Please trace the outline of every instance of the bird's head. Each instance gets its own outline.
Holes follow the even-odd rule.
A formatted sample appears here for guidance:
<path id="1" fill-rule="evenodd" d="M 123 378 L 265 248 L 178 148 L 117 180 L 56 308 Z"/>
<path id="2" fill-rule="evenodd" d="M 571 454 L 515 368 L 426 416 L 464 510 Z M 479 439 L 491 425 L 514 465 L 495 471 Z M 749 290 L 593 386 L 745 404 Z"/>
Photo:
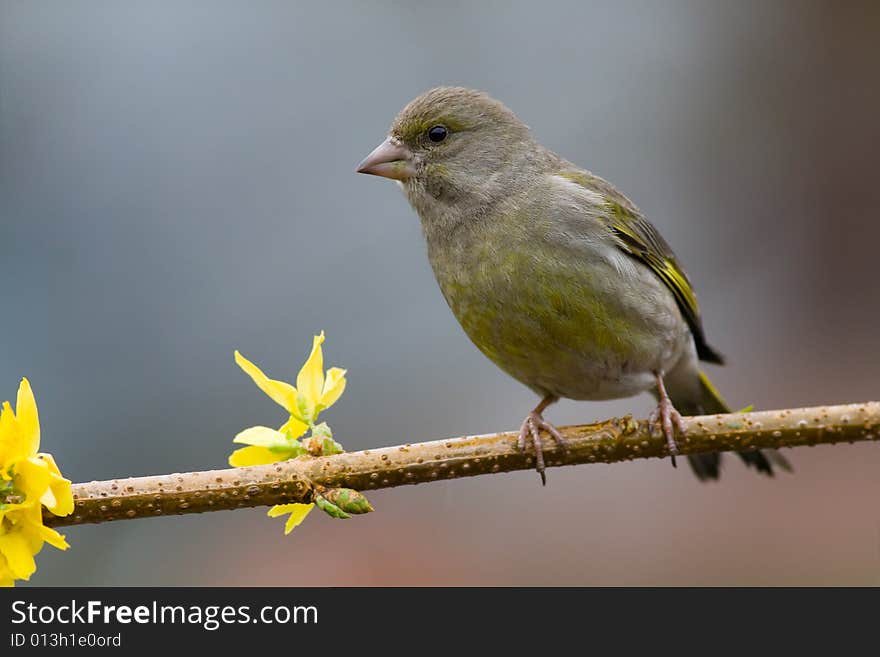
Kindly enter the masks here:
<path id="1" fill-rule="evenodd" d="M 411 101 L 397 116 L 386 139 L 358 166 L 357 172 L 387 177 L 400 182 L 411 202 L 421 214 L 453 205 L 461 209 L 490 202 L 501 193 L 510 176 L 527 154 L 534 151 L 528 129 L 506 106 L 482 92 L 459 87 L 438 87 L 423 94 Z"/>

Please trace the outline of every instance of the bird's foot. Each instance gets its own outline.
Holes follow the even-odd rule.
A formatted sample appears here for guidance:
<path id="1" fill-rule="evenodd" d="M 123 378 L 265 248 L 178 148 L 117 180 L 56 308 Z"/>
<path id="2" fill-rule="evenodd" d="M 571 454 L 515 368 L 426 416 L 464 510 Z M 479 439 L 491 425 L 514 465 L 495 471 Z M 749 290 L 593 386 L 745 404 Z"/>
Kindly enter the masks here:
<path id="1" fill-rule="evenodd" d="M 659 430 L 665 438 L 673 467 L 677 467 L 675 458 L 680 453 L 675 438 L 676 429 L 682 437 L 686 432 L 686 425 L 680 413 L 676 410 L 668 397 L 662 396 L 657 407 L 649 417 L 649 425 L 652 435 Z"/>
<path id="2" fill-rule="evenodd" d="M 541 478 L 542 485 L 546 485 L 545 465 L 542 440 L 540 434 L 541 429 L 547 432 L 561 448 L 567 448 L 567 442 L 563 435 L 550 423 L 543 419 L 541 412 L 552 401 L 545 404 L 542 400 L 542 404 L 528 414 L 521 426 L 517 443 L 520 450 L 525 450 L 528 437 L 532 438 L 535 454 L 536 469 Z"/>

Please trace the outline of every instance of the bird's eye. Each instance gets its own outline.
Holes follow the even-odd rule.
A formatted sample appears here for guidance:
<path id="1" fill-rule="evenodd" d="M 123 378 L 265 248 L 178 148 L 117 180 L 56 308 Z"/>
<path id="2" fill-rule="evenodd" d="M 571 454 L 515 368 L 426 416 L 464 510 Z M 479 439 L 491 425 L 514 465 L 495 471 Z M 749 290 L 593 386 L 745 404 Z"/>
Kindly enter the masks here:
<path id="1" fill-rule="evenodd" d="M 441 125 L 435 125 L 428 130 L 427 134 L 430 141 L 436 143 L 442 142 L 448 135 L 448 130 L 445 126 Z"/>

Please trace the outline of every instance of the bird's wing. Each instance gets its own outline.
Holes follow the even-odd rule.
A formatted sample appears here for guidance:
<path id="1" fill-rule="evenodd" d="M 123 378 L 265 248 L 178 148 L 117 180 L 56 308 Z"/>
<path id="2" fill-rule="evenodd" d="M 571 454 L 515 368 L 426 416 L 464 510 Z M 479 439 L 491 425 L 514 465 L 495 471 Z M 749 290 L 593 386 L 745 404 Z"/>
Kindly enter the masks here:
<path id="1" fill-rule="evenodd" d="M 562 173 L 563 177 L 573 181 L 594 192 L 598 192 L 606 201 L 606 211 L 600 218 L 617 238 L 618 248 L 650 268 L 671 291 L 693 335 L 698 356 L 702 360 L 720 364 L 724 363 L 724 357 L 707 343 L 703 329 L 696 295 L 684 270 L 678 262 L 671 248 L 654 226 L 647 221 L 633 204 L 605 180 L 582 171 Z"/>

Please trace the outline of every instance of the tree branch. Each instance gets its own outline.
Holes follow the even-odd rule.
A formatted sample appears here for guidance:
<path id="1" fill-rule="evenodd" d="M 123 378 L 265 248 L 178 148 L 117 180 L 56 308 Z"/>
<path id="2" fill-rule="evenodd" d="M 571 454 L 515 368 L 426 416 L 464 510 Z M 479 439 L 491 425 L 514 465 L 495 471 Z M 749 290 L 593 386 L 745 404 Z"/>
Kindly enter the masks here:
<path id="1" fill-rule="evenodd" d="M 45 525 L 57 526 L 312 501 L 316 486 L 353 488 L 361 491 L 534 468 L 534 455 L 517 450 L 516 433 L 508 432 L 387 447 L 322 457 L 307 457 L 261 466 L 80 483 L 73 486 L 75 513 L 61 518 L 44 511 Z M 717 451 L 730 451 L 876 440 L 880 437 L 880 401 L 844 405 L 686 418 L 688 433 L 678 441 L 682 454 Z M 547 467 L 600 462 L 604 463 L 668 456 L 664 439 L 651 435 L 646 422 L 625 417 L 587 425 L 560 427 L 569 447 L 563 451 L 549 440 L 545 455 Z"/>

